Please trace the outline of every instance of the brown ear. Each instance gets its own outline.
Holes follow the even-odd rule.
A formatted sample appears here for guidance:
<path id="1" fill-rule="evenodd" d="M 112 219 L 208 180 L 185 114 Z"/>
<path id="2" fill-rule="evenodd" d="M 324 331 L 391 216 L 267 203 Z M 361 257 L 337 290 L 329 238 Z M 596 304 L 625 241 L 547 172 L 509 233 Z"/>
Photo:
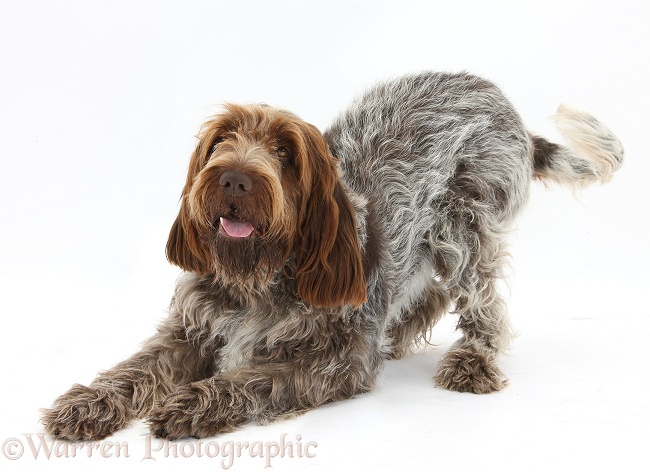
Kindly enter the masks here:
<path id="1" fill-rule="evenodd" d="M 199 231 L 189 215 L 189 206 L 187 199 L 192 187 L 195 178 L 208 161 L 210 152 L 220 130 L 215 124 L 217 122 L 216 117 L 204 124 L 198 137 L 199 141 L 191 157 L 186 182 L 182 194 L 180 211 L 171 229 L 166 247 L 166 254 L 169 261 L 187 271 L 203 274 L 210 274 L 210 258 L 200 240 Z"/>
<path id="2" fill-rule="evenodd" d="M 297 292 L 302 299 L 315 306 L 330 307 L 348 304 L 357 307 L 367 301 L 367 291 L 354 210 L 338 178 L 336 160 L 330 154 L 322 135 L 314 127 L 309 126 L 304 136 L 306 156 L 301 164 L 303 168 L 303 186 L 309 181 L 311 188 L 305 189 L 305 193 L 309 195 L 303 207 L 296 250 L 297 266 Z M 305 177 L 304 173 L 310 174 L 310 178 Z"/>
<path id="3" fill-rule="evenodd" d="M 182 268 L 183 270 L 200 274 L 207 274 L 210 272 L 208 262 L 208 258 L 201 246 L 198 232 L 190 220 L 187 214 L 186 204 L 183 201 L 179 214 L 171 228 L 166 247 L 166 251 L 167 259 L 172 263 Z"/>

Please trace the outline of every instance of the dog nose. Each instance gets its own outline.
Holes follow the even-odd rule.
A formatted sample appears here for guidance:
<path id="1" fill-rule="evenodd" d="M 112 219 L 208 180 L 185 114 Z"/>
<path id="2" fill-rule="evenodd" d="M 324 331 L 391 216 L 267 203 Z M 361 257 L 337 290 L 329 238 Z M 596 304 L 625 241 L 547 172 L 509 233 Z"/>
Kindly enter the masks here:
<path id="1" fill-rule="evenodd" d="M 230 170 L 226 170 L 221 176 L 219 180 L 223 192 L 229 195 L 237 197 L 244 195 L 252 189 L 253 185 L 252 179 L 246 174 L 242 172 Z"/>

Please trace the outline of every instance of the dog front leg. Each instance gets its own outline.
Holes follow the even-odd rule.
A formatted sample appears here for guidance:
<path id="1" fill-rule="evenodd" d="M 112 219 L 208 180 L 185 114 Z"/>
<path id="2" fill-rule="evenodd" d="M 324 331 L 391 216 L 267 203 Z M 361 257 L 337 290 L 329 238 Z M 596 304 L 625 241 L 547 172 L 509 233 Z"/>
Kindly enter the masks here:
<path id="1" fill-rule="evenodd" d="M 152 432 L 161 438 L 174 439 L 186 437 L 202 438 L 229 431 L 247 422 L 267 423 L 280 418 L 300 414 L 321 404 L 348 398 L 371 389 L 379 367 L 370 372 L 364 367 L 347 367 L 342 371 L 330 366 L 308 366 L 296 364 L 265 365 L 254 368 L 242 369 L 193 383 L 180 388 L 173 392 L 151 411 L 149 421 Z"/>
<path id="2" fill-rule="evenodd" d="M 131 357 L 107 371 L 100 373 L 89 386 L 77 384 L 55 400 L 51 408 L 43 411 L 42 420 L 47 432 L 59 438 L 73 440 L 99 440 L 126 426 L 131 420 L 147 414 L 156 402 L 160 400 L 176 387 L 211 375 L 213 362 L 211 358 L 202 355 L 202 351 L 185 338 L 185 332 L 180 323 L 174 323 L 173 315 L 171 321 L 166 323 L 153 338 L 146 342 L 142 349 Z"/>

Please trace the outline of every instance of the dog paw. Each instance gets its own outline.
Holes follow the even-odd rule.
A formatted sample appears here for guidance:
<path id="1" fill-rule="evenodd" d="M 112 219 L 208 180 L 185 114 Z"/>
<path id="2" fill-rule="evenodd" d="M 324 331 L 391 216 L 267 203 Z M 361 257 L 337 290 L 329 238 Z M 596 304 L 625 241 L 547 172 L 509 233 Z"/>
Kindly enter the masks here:
<path id="1" fill-rule="evenodd" d="M 445 355 L 440 363 L 435 379 L 437 386 L 454 391 L 481 394 L 500 390 L 508 384 L 505 377 L 497 365 L 493 353 L 486 350 L 478 350 L 472 347 L 458 347 L 452 349 Z"/>
<path id="2" fill-rule="evenodd" d="M 132 418 L 132 414 L 122 398 L 109 391 L 96 389 L 81 385 L 75 384 L 68 392 L 57 398 L 50 409 L 42 410 L 42 421 L 48 433 L 58 438 L 72 440 L 100 440 L 125 427 Z"/>
<path id="3" fill-rule="evenodd" d="M 151 432 L 156 436 L 172 440 L 189 437 L 198 438 L 203 438 L 219 433 L 232 431 L 236 425 L 245 422 L 246 410 L 240 398 L 225 391 L 214 390 L 212 386 L 204 382 L 199 382 L 180 388 L 166 397 L 150 411 L 147 419 Z"/>

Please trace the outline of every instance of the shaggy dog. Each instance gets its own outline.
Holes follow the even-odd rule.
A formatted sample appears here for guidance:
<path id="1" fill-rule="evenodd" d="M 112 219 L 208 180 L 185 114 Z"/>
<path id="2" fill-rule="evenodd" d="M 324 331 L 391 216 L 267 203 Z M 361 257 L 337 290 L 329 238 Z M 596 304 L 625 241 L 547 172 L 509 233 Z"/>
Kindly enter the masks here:
<path id="1" fill-rule="evenodd" d="M 185 271 L 178 282 L 167 319 L 137 354 L 100 374 L 89 386 L 75 385 L 42 414 L 46 431 L 61 438 L 91 440 L 103 439 L 138 417 L 147 420 L 153 433 L 164 438 L 205 437 L 230 430 L 249 421 L 267 422 L 372 390 L 384 360 L 403 356 L 451 308 L 458 316 L 462 336 L 443 357 L 434 378 L 438 386 L 462 392 L 487 393 L 503 388 L 506 381 L 494 358 L 508 346 L 511 334 L 504 302 L 495 289 L 505 261 L 507 232 L 527 198 L 532 178 L 576 187 L 595 182 L 606 182 L 623 161 L 623 150 L 615 135 L 588 114 L 561 107 L 555 117 L 568 145 L 554 144 L 527 131 L 514 108 L 494 84 L 473 75 L 424 72 L 377 85 L 350 106 L 324 134 L 289 112 L 267 106 L 226 105 L 224 112 L 205 123 L 190 162 L 179 213 L 169 235 L 167 258 Z"/>

